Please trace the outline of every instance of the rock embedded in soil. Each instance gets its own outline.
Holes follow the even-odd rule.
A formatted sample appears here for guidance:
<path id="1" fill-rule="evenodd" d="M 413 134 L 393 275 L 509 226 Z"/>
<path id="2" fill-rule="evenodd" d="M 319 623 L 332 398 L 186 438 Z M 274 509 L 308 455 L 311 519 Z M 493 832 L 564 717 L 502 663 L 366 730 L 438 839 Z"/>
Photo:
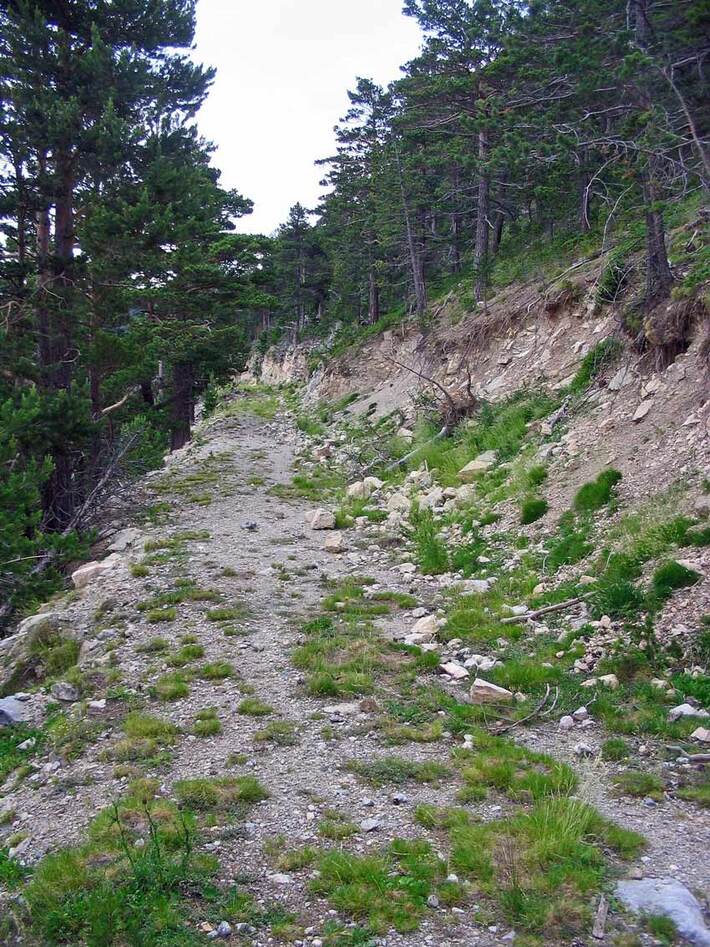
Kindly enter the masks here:
<path id="1" fill-rule="evenodd" d="M 332 553 L 340 553 L 345 551 L 347 547 L 346 546 L 345 539 L 342 532 L 334 532 L 326 537 L 324 544 L 325 551 Z"/>
<path id="2" fill-rule="evenodd" d="M 77 688 L 73 685 L 64 681 L 60 681 L 53 684 L 50 689 L 50 694 L 58 700 L 65 702 L 76 702 L 79 698 L 79 693 Z"/>
<path id="3" fill-rule="evenodd" d="M 72 581 L 76 589 L 82 589 L 101 577 L 115 566 L 119 560 L 118 555 L 114 554 L 104 560 L 87 563 L 83 565 L 74 571 L 71 576 Z"/>
<path id="4" fill-rule="evenodd" d="M 0 727 L 20 724 L 25 721 L 25 710 L 21 702 L 14 697 L 0 698 Z"/>
<path id="5" fill-rule="evenodd" d="M 314 530 L 328 530 L 335 529 L 336 523 L 335 515 L 330 511 L 319 507 L 318 509 L 307 512 L 304 517 L 307 524 Z"/>
<path id="6" fill-rule="evenodd" d="M 691 704 L 686 702 L 670 709 L 668 715 L 668 722 L 674 722 L 682 718 L 688 717 L 704 719 L 710 717 L 710 714 L 704 709 L 696 707 Z"/>
<path id="7" fill-rule="evenodd" d="M 483 703 L 510 702 L 514 699 L 511 691 L 487 681 L 485 679 L 477 677 L 472 684 L 470 691 L 470 696 L 473 703 L 479 704 Z"/>
<path id="8" fill-rule="evenodd" d="M 619 899 L 629 910 L 642 915 L 661 915 L 669 918 L 675 926 L 679 934 L 697 947 L 710 947 L 710 931 L 705 922 L 700 904 L 691 892 L 677 880 L 669 878 L 654 879 L 649 878 L 638 880 L 622 880 L 617 882 L 616 894 Z"/>
<path id="9" fill-rule="evenodd" d="M 480 474 L 488 471 L 495 465 L 496 455 L 495 451 L 487 451 L 480 454 L 474 459 L 461 468 L 458 475 L 462 483 L 471 483 L 477 479 Z"/>

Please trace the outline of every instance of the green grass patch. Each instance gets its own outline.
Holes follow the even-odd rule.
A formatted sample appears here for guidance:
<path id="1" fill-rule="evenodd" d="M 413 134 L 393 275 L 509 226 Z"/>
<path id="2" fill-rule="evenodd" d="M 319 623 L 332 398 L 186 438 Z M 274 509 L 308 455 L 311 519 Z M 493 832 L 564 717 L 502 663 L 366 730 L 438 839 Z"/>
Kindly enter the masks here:
<path id="1" fill-rule="evenodd" d="M 548 502 L 545 499 L 535 498 L 524 501 L 521 507 L 521 524 L 527 525 L 539 520 L 546 513 L 549 508 Z"/>
<path id="2" fill-rule="evenodd" d="M 274 709 L 269 705 L 257 697 L 247 697 L 242 700 L 237 707 L 238 713 L 251 716 L 267 716 L 274 713 Z"/>
<path id="3" fill-rule="evenodd" d="M 452 771 L 442 764 L 433 761 L 419 763 L 396 757 L 383 757 L 369 761 L 350 761 L 345 768 L 376 786 L 391 784 L 400 785 L 408 782 L 429 783 L 436 783 L 450 776 Z"/>
<path id="4" fill-rule="evenodd" d="M 654 773 L 630 770 L 615 777 L 614 782 L 617 793 L 638 798 L 651 798 L 661 802 L 664 795 L 664 781 Z"/>
<path id="5" fill-rule="evenodd" d="M 614 488 L 622 480 L 622 474 L 617 470 L 610 468 L 601 472 L 595 480 L 583 485 L 576 494 L 574 500 L 574 508 L 579 512 L 592 512 L 600 509 L 610 503 L 614 494 Z"/>

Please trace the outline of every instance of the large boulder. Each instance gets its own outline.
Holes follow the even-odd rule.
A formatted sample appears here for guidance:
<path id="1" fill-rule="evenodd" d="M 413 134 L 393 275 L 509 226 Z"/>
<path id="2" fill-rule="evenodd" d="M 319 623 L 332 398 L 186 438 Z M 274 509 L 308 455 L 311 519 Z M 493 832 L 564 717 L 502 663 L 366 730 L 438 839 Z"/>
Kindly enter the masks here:
<path id="1" fill-rule="evenodd" d="M 103 560 L 90 562 L 83 565 L 73 572 L 71 577 L 75 588 L 80 589 L 85 587 L 95 581 L 114 568 L 121 559 L 116 553 Z"/>
<path id="2" fill-rule="evenodd" d="M 464 483 L 471 483 L 476 480 L 479 475 L 488 471 L 495 465 L 496 459 L 496 452 L 491 450 L 482 453 L 463 467 L 459 472 L 459 479 Z"/>
<path id="3" fill-rule="evenodd" d="M 617 882 L 616 895 L 626 908 L 640 915 L 660 915 L 670 918 L 681 937 L 698 947 L 710 947 L 710 930 L 705 922 L 701 905 L 690 891 L 682 883 L 672 878 L 647 878 L 638 880 L 622 880 Z"/>
<path id="4" fill-rule="evenodd" d="M 435 637 L 441 622 L 435 615 L 426 615 L 418 620 L 411 629 L 409 633 L 404 640 L 406 644 L 414 645 L 418 645 L 431 642 Z"/>
<path id="5" fill-rule="evenodd" d="M 0 698 L 0 727 L 23 723 L 26 719 L 25 709 L 22 703 L 13 697 Z"/>
<path id="6" fill-rule="evenodd" d="M 512 702 L 514 695 L 509 690 L 498 686 L 479 677 L 476 677 L 470 689 L 470 698 L 474 704 Z"/>
<path id="7" fill-rule="evenodd" d="M 327 536 L 324 543 L 324 547 L 325 551 L 333 553 L 340 553 L 346 550 L 346 546 L 345 539 L 341 531 L 333 531 Z"/>
<path id="8" fill-rule="evenodd" d="M 0 693 L 22 686 L 28 681 L 32 681 L 36 678 L 34 667 L 37 662 L 37 644 L 65 632 L 61 627 L 59 614 L 55 612 L 43 612 L 22 620 L 15 634 L 0 641 Z"/>
<path id="9" fill-rule="evenodd" d="M 405 512 L 409 510 L 411 504 L 409 499 L 404 493 L 395 493 L 387 500 L 386 509 L 390 512 Z"/>
<path id="10" fill-rule="evenodd" d="M 435 487 L 425 494 L 419 496 L 419 505 L 423 508 L 430 509 L 434 509 L 441 506 L 444 501 L 444 490 L 440 487 Z"/>
<path id="11" fill-rule="evenodd" d="M 465 507 L 474 503 L 477 498 L 477 491 L 475 485 L 467 483 L 456 489 L 455 493 L 454 502 L 457 507 Z"/>
<path id="12" fill-rule="evenodd" d="M 132 527 L 128 527 L 115 534 L 109 547 L 109 551 L 118 553 L 126 551 L 128 548 L 136 546 L 142 538 L 142 534 L 140 530 Z"/>
<path id="13" fill-rule="evenodd" d="M 369 498 L 373 488 L 364 480 L 354 482 L 347 487 L 346 494 L 349 499 L 356 499 L 365 500 Z"/>
<path id="14" fill-rule="evenodd" d="M 324 530 L 335 529 L 336 523 L 335 515 L 331 511 L 321 508 L 315 510 L 309 511 L 305 514 L 305 519 L 308 525 L 314 530 Z"/>

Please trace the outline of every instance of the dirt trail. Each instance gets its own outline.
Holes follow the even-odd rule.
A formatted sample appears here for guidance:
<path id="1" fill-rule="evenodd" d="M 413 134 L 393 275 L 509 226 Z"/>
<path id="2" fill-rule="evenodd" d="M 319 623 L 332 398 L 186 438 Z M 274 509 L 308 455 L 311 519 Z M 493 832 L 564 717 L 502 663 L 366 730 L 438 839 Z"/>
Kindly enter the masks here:
<path id="1" fill-rule="evenodd" d="M 440 786 L 370 787 L 342 768 L 348 759 L 391 755 L 357 703 L 333 708 L 341 701 L 306 697 L 300 672 L 291 665 L 290 652 L 301 640 L 299 625 L 314 614 L 324 592 L 323 579 L 368 574 L 388 590 L 408 592 L 430 610 L 441 604 L 440 584 L 428 577 L 403 575 L 395 569 L 397 552 L 381 548 L 366 532 L 349 531 L 350 550 L 338 556 L 323 550 L 324 535 L 305 526 L 304 513 L 313 506 L 302 500 L 283 499 L 269 491 L 274 484 L 289 484 L 300 435 L 286 418 L 268 423 L 245 414 L 206 425 L 196 443 L 169 465 L 168 476 L 175 482 L 208 469 L 218 470 L 210 504 L 176 502 L 166 524 L 145 529 L 145 538 L 156 540 L 183 531 L 209 531 L 209 539 L 189 541 L 185 558 L 166 561 L 141 579 L 129 574 L 128 563 L 140 560 L 140 550 L 131 550 L 119 567 L 92 585 L 65 609 L 72 620 L 89 626 L 99 604 L 113 598 L 114 613 L 128 620 L 112 659 L 123 674 L 122 684 L 146 697 L 146 710 L 169 717 L 188 734 L 198 710 L 216 708 L 223 732 L 206 740 L 188 736 L 178 742 L 169 763 L 155 772 L 168 793 L 173 782 L 184 777 L 253 773 L 268 790 L 271 797 L 257 806 L 236 838 L 215 830 L 210 846 L 220 857 L 222 879 L 248 878 L 247 887 L 259 898 L 282 901 L 315 930 L 302 942 L 309 945 L 331 913 L 329 904 L 308 893 L 309 869 L 283 877 L 263 849 L 264 841 L 283 834 L 289 848 L 323 843 L 316 830 L 325 809 L 338 809 L 356 824 L 375 818 L 379 826 L 372 832 L 361 831 L 345 844 L 352 851 L 378 850 L 397 836 L 414 837 L 423 834 L 412 818 L 417 804 L 455 805 L 455 780 Z M 638 799 L 620 802 L 609 795 L 605 763 L 577 763 L 571 749 L 581 736 L 559 734 L 555 725 L 522 734 L 521 741 L 572 761 L 583 777 L 584 795 L 621 824 L 644 832 L 651 845 L 642 862 L 647 876 L 670 874 L 696 889 L 710 884 L 710 824 L 700 808 L 670 800 L 651 808 Z M 111 733 L 106 734 L 71 763 L 50 758 L 53 768 L 29 779 L 3 801 L 21 815 L 16 827 L 30 835 L 23 854 L 28 858 L 80 837 L 91 816 L 123 791 L 128 779 L 115 779 L 114 763 L 101 759 Z M 136 650 L 158 634 L 174 642 L 185 632 L 195 635 L 205 652 L 204 661 L 230 661 L 240 676 L 223 682 L 194 680 L 188 698 L 163 704 L 148 696 L 151 683 L 167 670 L 160 659 Z M 148 623 L 136 603 L 170 587 L 179 574 L 221 594 L 226 605 L 243 603 L 249 614 L 235 623 L 244 634 L 227 637 L 221 624 L 207 620 L 205 602 L 179 604 L 177 620 L 166 625 Z M 435 908 L 412 935 L 387 934 L 387 946 L 501 944 L 510 930 L 477 924 L 469 908 Z M 236 712 L 246 686 L 296 726 L 297 744 L 283 746 L 253 741 L 264 720 Z M 418 760 L 449 761 L 452 740 L 395 747 L 396 755 Z M 474 810 L 482 819 L 499 818 L 507 807 L 493 800 L 475 804 Z M 408 628 L 415 619 L 405 610 L 382 626 Z M 583 737 L 597 749 L 602 733 L 590 728 Z M 120 703 L 109 699 L 106 715 L 120 720 Z M 269 943 L 267 934 L 254 934 L 253 944 Z"/>

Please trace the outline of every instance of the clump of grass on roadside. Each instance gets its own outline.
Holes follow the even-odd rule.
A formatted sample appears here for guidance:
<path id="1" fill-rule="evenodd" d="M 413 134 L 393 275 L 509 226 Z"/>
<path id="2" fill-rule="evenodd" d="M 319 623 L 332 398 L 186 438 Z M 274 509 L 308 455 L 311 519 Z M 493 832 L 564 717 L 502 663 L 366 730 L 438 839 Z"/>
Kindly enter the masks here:
<path id="1" fill-rule="evenodd" d="M 197 712 L 193 726 L 193 735 L 203 738 L 216 735 L 220 733 L 222 729 L 217 713 L 216 709 L 207 709 Z"/>
<path id="2" fill-rule="evenodd" d="M 640 798 L 651 798 L 659 801 L 663 800 L 664 782 L 660 777 L 653 773 L 629 770 L 614 778 L 614 784 L 618 792 L 622 794 Z"/>
<path id="3" fill-rule="evenodd" d="M 157 698 L 163 701 L 174 701 L 186 697 L 189 693 L 189 685 L 186 677 L 179 672 L 172 672 L 161 676 L 156 682 L 153 689 Z"/>
<path id="4" fill-rule="evenodd" d="M 482 893 L 498 904 L 508 922 L 520 930 L 542 935 L 550 943 L 582 936 L 589 930 L 589 895 L 600 889 L 608 875 L 608 866 L 603 849 L 611 849 L 624 859 L 635 856 L 644 843 L 640 836 L 606 821 L 595 809 L 576 799 L 563 796 L 539 800 L 531 809 L 495 822 L 458 824 L 450 829 L 452 867 L 457 873 L 474 881 Z"/>
<path id="5" fill-rule="evenodd" d="M 427 898 L 445 883 L 446 872 L 444 863 L 436 857 L 430 844 L 424 840 L 395 839 L 386 852 L 376 855 L 357 856 L 341 850 L 332 850 L 323 854 L 317 861 L 318 875 L 311 886 L 315 893 L 327 897 L 335 909 L 365 923 L 369 934 L 383 934 L 392 928 L 401 933 L 415 930 L 427 908 Z"/>
<path id="6" fill-rule="evenodd" d="M 180 804 L 199 812 L 232 813 L 236 812 L 243 813 L 251 806 L 267 798 L 269 794 L 257 779 L 251 775 L 242 777 L 196 778 L 177 781 L 174 785 L 173 790 Z"/>
<path id="7" fill-rule="evenodd" d="M 595 480 L 585 484 L 578 491 L 574 499 L 574 508 L 580 512 L 592 512 L 600 509 L 612 501 L 614 487 L 622 480 L 622 474 L 617 470 L 610 468 L 601 472 Z"/>
<path id="8" fill-rule="evenodd" d="M 295 745 L 298 741 L 295 725 L 287 721 L 272 721 L 263 728 L 254 734 L 254 740 L 258 742 L 270 742 L 282 746 L 288 746 Z"/>
<path id="9" fill-rule="evenodd" d="M 247 697 L 240 702 L 237 709 L 238 713 L 251 716 L 267 716 L 274 713 L 274 709 L 269 705 L 257 697 Z"/>
<path id="10" fill-rule="evenodd" d="M 419 763 L 396 757 L 384 757 L 370 761 L 350 761 L 345 768 L 375 785 L 385 785 L 389 783 L 397 785 L 408 782 L 435 783 L 449 776 L 451 772 L 449 768 L 442 764 L 433 761 Z"/>
<path id="11" fill-rule="evenodd" d="M 530 524 L 540 519 L 547 512 L 549 505 L 546 500 L 539 498 L 534 498 L 524 501 L 521 507 L 521 524 L 526 525 Z"/>

